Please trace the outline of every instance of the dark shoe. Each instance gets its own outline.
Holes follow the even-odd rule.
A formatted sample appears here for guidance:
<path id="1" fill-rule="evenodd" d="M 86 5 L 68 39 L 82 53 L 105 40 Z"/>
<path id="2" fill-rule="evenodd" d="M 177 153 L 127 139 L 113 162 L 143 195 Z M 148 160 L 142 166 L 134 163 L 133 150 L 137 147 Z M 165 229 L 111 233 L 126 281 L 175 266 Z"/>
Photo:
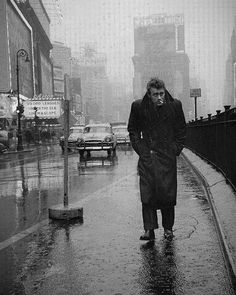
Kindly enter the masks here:
<path id="1" fill-rule="evenodd" d="M 165 229 L 164 232 L 164 237 L 169 240 L 172 240 L 174 236 L 173 233 L 173 231 L 169 229 Z"/>
<path id="2" fill-rule="evenodd" d="M 141 236 L 140 235 L 140 240 L 146 240 L 148 241 L 153 240 L 155 239 L 155 235 L 154 230 L 146 230 L 144 234 Z"/>

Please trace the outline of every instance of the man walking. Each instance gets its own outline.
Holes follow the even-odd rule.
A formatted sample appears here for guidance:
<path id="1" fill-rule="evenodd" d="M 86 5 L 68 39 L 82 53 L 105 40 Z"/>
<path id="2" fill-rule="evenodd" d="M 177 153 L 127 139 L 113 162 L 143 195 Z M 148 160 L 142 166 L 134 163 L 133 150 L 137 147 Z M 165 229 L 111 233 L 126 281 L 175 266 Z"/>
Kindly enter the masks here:
<path id="1" fill-rule="evenodd" d="M 181 152 L 183 148 L 186 135 L 186 125 L 181 102 L 173 98 L 166 89 L 163 81 L 157 78 L 152 78 L 147 84 L 147 91 L 143 98 L 135 101 L 132 104 L 128 125 L 128 129 L 132 146 L 135 151 L 139 156 L 138 167 L 140 179 L 140 191 L 142 206 L 142 215 L 143 219 L 144 233 L 139 240 L 151 240 L 155 239 L 155 235 L 154 230 L 158 228 L 157 209 L 161 209 L 162 219 L 162 225 L 164 229 L 164 237 L 170 239 L 173 237 L 173 230 L 177 190 L 177 169 L 176 158 Z"/>

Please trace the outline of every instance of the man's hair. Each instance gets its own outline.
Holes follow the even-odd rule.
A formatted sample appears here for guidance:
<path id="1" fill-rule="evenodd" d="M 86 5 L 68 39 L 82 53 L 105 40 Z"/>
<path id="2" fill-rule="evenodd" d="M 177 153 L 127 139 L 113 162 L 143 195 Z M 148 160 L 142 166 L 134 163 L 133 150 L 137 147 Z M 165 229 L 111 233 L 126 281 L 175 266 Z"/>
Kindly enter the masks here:
<path id="1" fill-rule="evenodd" d="M 147 84 L 147 91 L 150 92 L 150 88 L 154 88 L 158 89 L 162 88 L 165 89 L 165 85 L 164 81 L 156 77 L 152 78 L 151 78 L 149 82 Z"/>

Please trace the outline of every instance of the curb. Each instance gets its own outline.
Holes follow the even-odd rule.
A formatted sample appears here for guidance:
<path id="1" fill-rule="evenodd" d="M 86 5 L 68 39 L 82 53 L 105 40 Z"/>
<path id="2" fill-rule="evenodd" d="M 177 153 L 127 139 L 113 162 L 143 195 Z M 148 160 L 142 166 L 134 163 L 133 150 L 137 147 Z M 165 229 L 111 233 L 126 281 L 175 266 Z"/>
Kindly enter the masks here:
<path id="1" fill-rule="evenodd" d="M 8 154 L 16 154 L 30 152 L 32 152 L 36 149 L 25 149 L 27 150 L 17 151 L 8 151 L 4 153 L 5 155 Z"/>
<path id="2" fill-rule="evenodd" d="M 46 146 L 48 146 L 57 145 L 53 143 L 48 143 L 50 144 L 46 144 L 32 145 L 30 148 L 29 146 L 25 149 L 20 151 L 14 150 L 8 150 L 2 153 L 0 153 L 0 155 L 18 154 L 22 153 L 31 152 L 35 151 L 36 150 L 41 147 Z"/>
<path id="3" fill-rule="evenodd" d="M 236 295 L 236 267 L 235 267 L 231 253 L 227 243 L 227 239 L 225 234 L 222 228 L 216 206 L 215 205 L 213 195 L 212 195 L 210 187 L 205 177 L 204 176 L 195 165 L 191 161 L 184 152 L 183 150 L 181 154 L 186 161 L 190 166 L 194 172 L 201 181 L 203 185 L 206 194 L 213 214 L 215 226 L 216 226 L 218 237 L 220 241 L 221 246 L 223 255 L 225 260 L 226 266 L 229 276 L 231 280 L 232 286 L 235 293 Z"/>

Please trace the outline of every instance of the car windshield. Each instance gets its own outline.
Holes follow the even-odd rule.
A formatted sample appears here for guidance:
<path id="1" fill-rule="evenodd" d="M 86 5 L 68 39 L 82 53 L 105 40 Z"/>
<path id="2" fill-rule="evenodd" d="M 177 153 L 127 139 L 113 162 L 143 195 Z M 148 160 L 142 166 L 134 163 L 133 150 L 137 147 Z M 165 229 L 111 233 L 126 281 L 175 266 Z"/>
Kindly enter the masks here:
<path id="1" fill-rule="evenodd" d="M 126 133 L 127 131 L 127 127 L 120 127 L 118 128 L 113 128 L 113 131 L 116 133 Z"/>
<path id="2" fill-rule="evenodd" d="M 79 132 L 79 134 L 83 133 L 83 128 L 79 128 L 77 129 L 72 129 L 70 130 L 70 134 L 73 134 L 71 133 L 76 134 L 74 133 L 78 134 Z"/>
<path id="3" fill-rule="evenodd" d="M 110 127 L 102 126 L 89 126 L 85 128 L 84 133 L 101 133 L 99 132 L 104 133 L 110 133 Z"/>

